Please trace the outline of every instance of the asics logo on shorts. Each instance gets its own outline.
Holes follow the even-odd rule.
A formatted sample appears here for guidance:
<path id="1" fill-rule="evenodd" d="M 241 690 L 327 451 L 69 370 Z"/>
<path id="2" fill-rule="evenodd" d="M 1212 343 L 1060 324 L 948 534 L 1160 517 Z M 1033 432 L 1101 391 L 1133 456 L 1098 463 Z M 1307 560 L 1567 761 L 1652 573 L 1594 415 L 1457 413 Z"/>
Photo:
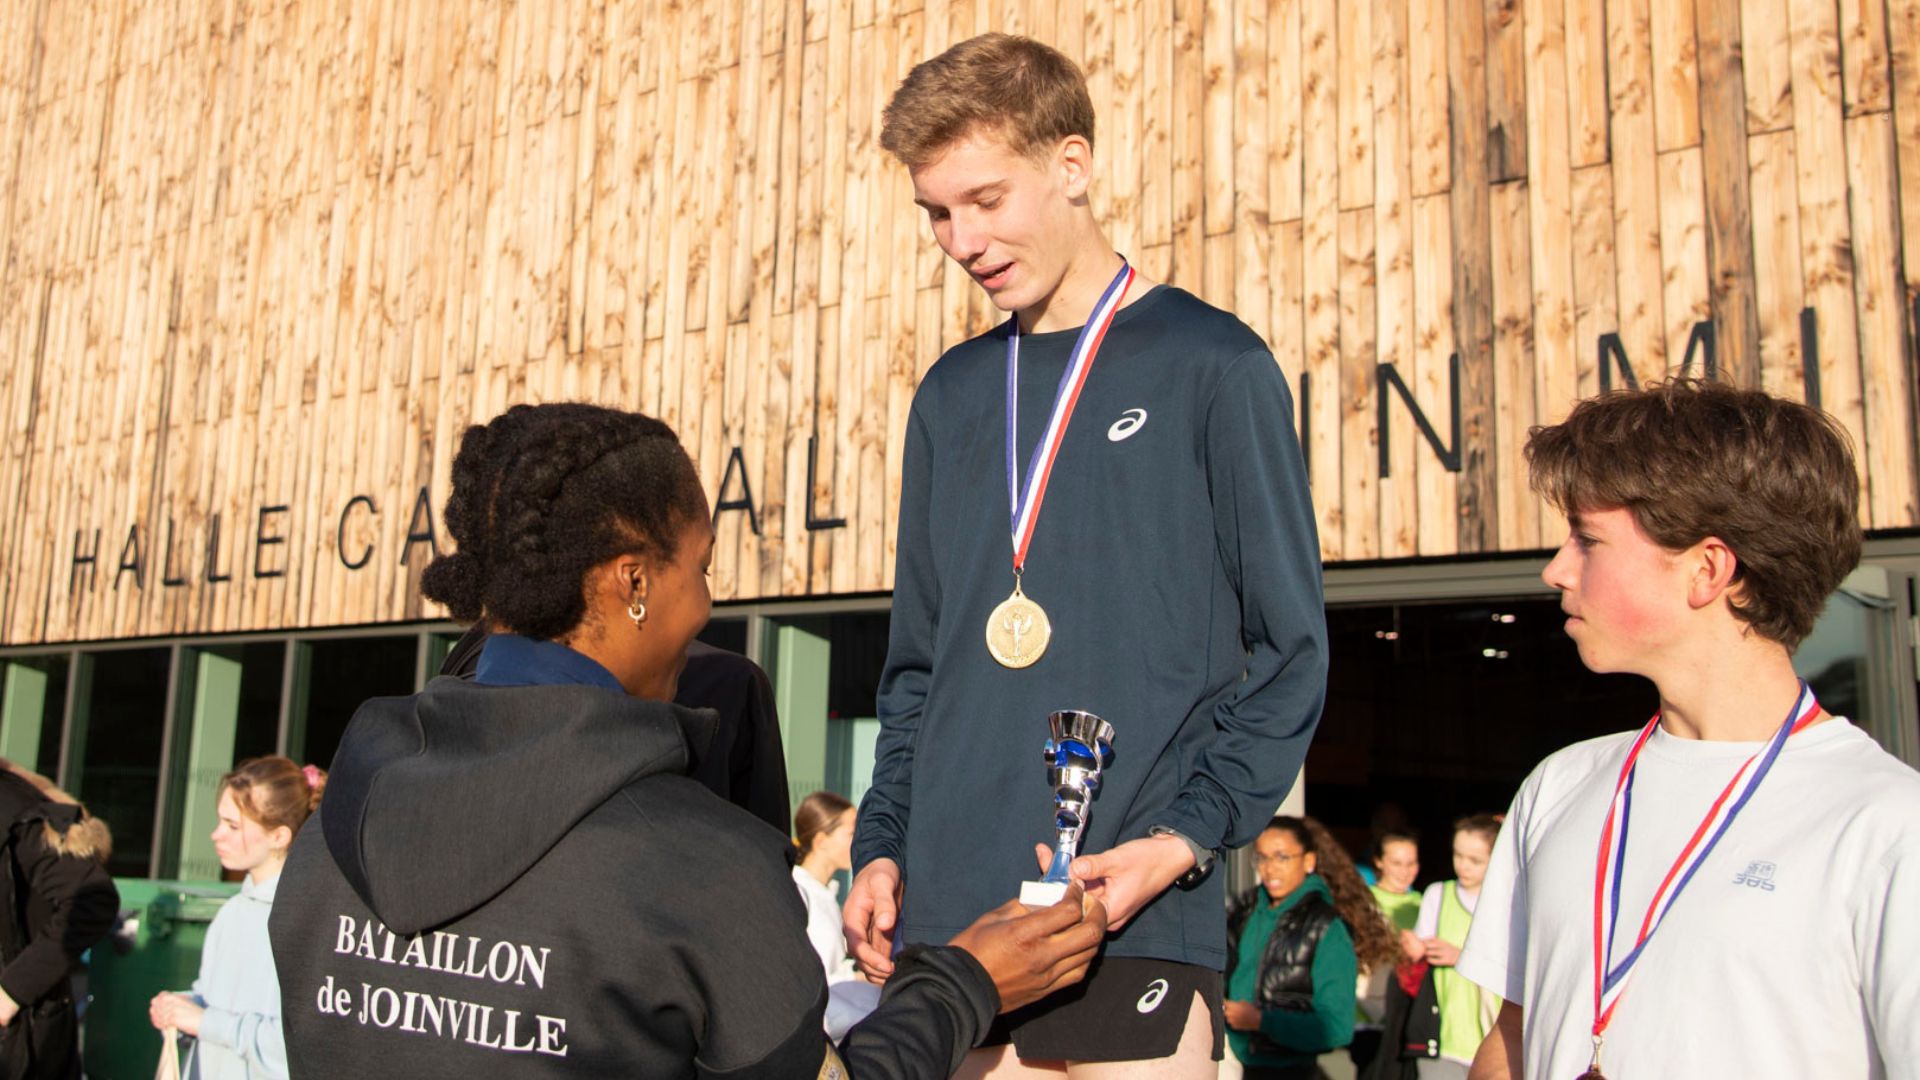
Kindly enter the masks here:
<path id="1" fill-rule="evenodd" d="M 1169 985 L 1166 979 L 1162 978 L 1153 981 L 1146 992 L 1137 1002 L 1136 1007 L 1138 1012 L 1144 1014 L 1153 1012 L 1159 1005 L 1169 991 Z"/>
<path id="2" fill-rule="evenodd" d="M 1122 441 L 1130 437 L 1143 426 L 1147 418 L 1147 411 L 1142 408 L 1134 408 L 1126 411 L 1121 418 L 1110 426 L 1107 433 L 1108 439 L 1113 442 Z"/>

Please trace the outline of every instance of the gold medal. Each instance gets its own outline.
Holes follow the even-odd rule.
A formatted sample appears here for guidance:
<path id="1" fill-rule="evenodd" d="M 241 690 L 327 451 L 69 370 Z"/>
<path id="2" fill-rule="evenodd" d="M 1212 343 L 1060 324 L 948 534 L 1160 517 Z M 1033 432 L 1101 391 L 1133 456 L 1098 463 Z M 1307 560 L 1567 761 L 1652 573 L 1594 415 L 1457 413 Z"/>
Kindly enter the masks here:
<path id="1" fill-rule="evenodd" d="M 1135 274 L 1123 257 L 1121 267 L 1079 332 L 1068 367 L 1060 379 L 1048 425 L 1035 449 L 1025 483 L 1020 480 L 1017 463 L 1019 321 L 1016 316 L 1009 327 L 1007 351 L 1006 459 L 1015 591 L 991 612 L 984 636 L 990 653 L 1002 666 L 1018 670 L 1032 665 L 1044 654 L 1051 637 L 1051 625 L 1044 611 L 1021 592 L 1020 578 L 1050 476 L 1077 400 L 1105 334 L 1121 306 Z"/>
<path id="2" fill-rule="evenodd" d="M 1019 669 L 1030 666 L 1044 654 L 1051 637 L 1050 621 L 1042 608 L 1023 593 L 1017 578 L 1013 594 L 994 608 L 986 624 L 985 639 L 990 653 L 997 662 L 1008 668 Z"/>

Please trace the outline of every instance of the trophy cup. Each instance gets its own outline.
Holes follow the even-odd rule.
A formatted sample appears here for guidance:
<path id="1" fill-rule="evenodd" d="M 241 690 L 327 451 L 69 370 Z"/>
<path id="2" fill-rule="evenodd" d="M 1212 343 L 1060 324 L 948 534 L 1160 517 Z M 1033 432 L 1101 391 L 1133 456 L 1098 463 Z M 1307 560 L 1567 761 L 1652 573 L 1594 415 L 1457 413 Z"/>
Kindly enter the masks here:
<path id="1" fill-rule="evenodd" d="M 1092 713 L 1066 709 L 1052 713 L 1048 719 L 1050 735 L 1044 749 L 1056 806 L 1054 825 L 1058 842 L 1049 868 L 1042 880 L 1023 882 L 1019 901 L 1029 907 L 1050 906 L 1063 898 L 1069 881 L 1069 866 L 1077 854 L 1088 820 L 1091 802 L 1099 790 L 1102 772 L 1112 759 L 1113 726 Z"/>

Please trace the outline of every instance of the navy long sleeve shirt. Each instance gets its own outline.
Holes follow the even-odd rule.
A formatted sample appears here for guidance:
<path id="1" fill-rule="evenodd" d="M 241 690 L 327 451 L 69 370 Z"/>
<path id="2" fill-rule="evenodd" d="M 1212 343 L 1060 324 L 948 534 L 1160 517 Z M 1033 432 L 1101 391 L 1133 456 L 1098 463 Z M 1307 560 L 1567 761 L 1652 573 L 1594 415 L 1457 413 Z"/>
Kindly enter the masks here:
<path id="1" fill-rule="evenodd" d="M 1115 755 L 1095 803 L 1081 853 L 1101 852 L 1164 824 L 1211 849 L 1251 842 L 1273 813 L 1301 766 L 1325 696 L 1326 637 L 1317 536 L 1287 388 L 1269 349 L 1235 317 L 1164 285 L 1118 313 L 1084 387 L 1049 483 L 1024 571 L 1024 592 L 1048 612 L 1054 636 L 1034 665 L 1015 671 L 995 663 L 983 641 L 988 614 L 1013 588 L 1005 443 L 1007 325 L 951 349 L 928 373 L 914 399 L 906 436 L 890 645 L 877 705 L 882 722 L 872 786 L 860 809 L 855 866 L 886 856 L 903 867 L 905 940 L 942 942 L 1039 875 L 1032 845 L 1051 842 L 1052 796 L 1041 751 L 1048 712 L 1069 707 L 1097 713 L 1116 727 Z M 1223 967 L 1226 941 L 1220 874 L 1192 891 L 1168 890 L 1108 942 L 1108 952 Z M 1023 477 L 1078 331 L 1021 335 L 1018 452 Z"/>

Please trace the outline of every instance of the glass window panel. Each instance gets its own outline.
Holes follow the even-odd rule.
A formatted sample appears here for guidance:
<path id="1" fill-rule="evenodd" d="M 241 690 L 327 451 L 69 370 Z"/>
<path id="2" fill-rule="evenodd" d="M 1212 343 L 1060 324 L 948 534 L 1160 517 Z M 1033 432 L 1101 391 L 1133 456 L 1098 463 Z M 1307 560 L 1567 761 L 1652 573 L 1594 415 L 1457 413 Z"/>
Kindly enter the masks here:
<path id="1" fill-rule="evenodd" d="M 294 756 L 296 760 L 329 768 L 341 737 L 357 708 L 370 697 L 413 694 L 419 639 L 413 635 L 317 640 L 303 646 L 310 650 L 306 681 L 304 746 Z"/>
<path id="2" fill-rule="evenodd" d="M 1877 613 L 1860 599 L 1844 591 L 1833 594 L 1810 635 L 1795 649 L 1794 667 L 1813 689 L 1823 708 L 1832 715 L 1846 717 L 1869 730 L 1877 718 L 1868 714 L 1865 690 L 1870 668 L 1870 623 Z"/>
<path id="3" fill-rule="evenodd" d="M 163 648 L 101 651 L 88 657 L 84 692 L 76 710 L 84 709 L 84 717 L 76 716 L 76 728 L 86 734 L 79 755 L 77 796 L 113 830 L 114 844 L 109 869 L 114 876 L 146 877 L 155 841 L 155 806 L 159 788 L 171 649 Z"/>
<path id="4" fill-rule="evenodd" d="M 887 653 L 890 615 L 886 612 L 863 612 L 832 615 L 828 620 L 828 635 L 831 645 L 828 697 L 828 717 L 852 719 L 876 717 L 876 695 Z"/>
<path id="5" fill-rule="evenodd" d="M 57 775 L 71 665 L 68 657 L 62 656 L 42 661 L 47 675 L 46 702 L 42 717 L 35 770 L 49 776 Z"/>
<path id="6" fill-rule="evenodd" d="M 23 657 L 0 660 L 0 755 L 32 770 L 50 775 L 56 772 L 68 685 L 69 659 L 65 654 L 48 656 Z"/>
<path id="7" fill-rule="evenodd" d="M 242 665 L 240 704 L 233 757 L 235 761 L 277 753 L 281 694 L 285 666 L 286 642 L 276 641 L 246 644 L 235 650 Z"/>

